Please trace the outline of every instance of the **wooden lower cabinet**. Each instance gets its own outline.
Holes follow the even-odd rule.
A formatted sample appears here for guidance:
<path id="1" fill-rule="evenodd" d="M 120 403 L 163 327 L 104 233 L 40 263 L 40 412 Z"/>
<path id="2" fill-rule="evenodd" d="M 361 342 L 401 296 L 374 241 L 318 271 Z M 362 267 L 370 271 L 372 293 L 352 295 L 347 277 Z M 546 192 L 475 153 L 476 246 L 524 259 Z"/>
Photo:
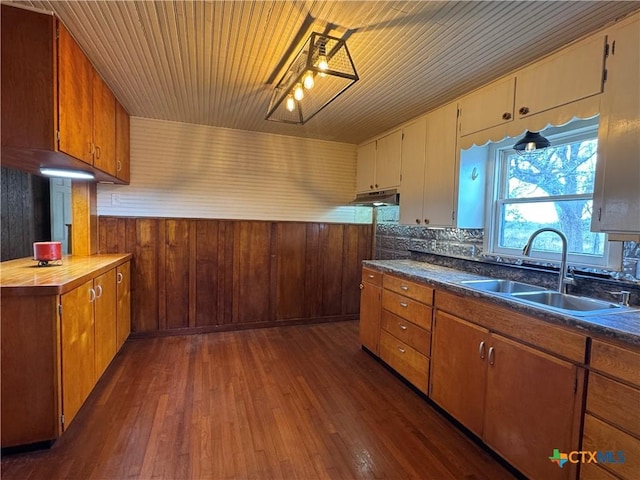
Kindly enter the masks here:
<path id="1" fill-rule="evenodd" d="M 548 459 L 555 447 L 564 452 L 578 449 L 581 407 L 584 381 L 584 370 L 576 365 L 506 338 L 485 328 L 441 311 L 436 311 L 433 338 L 430 390 L 430 397 L 511 464 L 530 478 L 559 479 L 576 478 L 576 466 L 568 463 L 561 469 Z"/>
<path id="2" fill-rule="evenodd" d="M 2 426 L 2 448 L 52 441 L 58 438 L 73 420 L 120 347 L 129 332 L 130 319 L 129 304 L 129 260 L 62 294 L 41 295 L 37 293 L 3 297 L 0 304 L 2 324 L 1 402 Z M 117 327 L 120 315 L 122 320 L 119 335 Z"/>
<path id="3" fill-rule="evenodd" d="M 95 299 L 94 304 L 95 336 L 95 381 L 100 378 L 117 352 L 117 314 L 116 270 L 112 269 L 94 280 Z"/>
<path id="4" fill-rule="evenodd" d="M 116 350 L 120 349 L 129 335 L 131 330 L 131 308 L 130 310 L 131 298 L 130 288 L 131 280 L 131 272 L 130 261 L 116 268 L 117 309 L 116 320 Z"/>
<path id="5" fill-rule="evenodd" d="M 640 474 L 640 408 L 640 348 L 636 347 L 615 345 L 598 339 L 593 339 L 591 349 L 591 356 L 582 446 L 584 450 L 599 452 L 600 457 L 597 464 L 582 464 L 580 471 L 580 479 L 604 478 L 637 479 Z"/>
<path id="6" fill-rule="evenodd" d="M 364 268 L 362 272 L 362 281 L 360 285 L 361 292 L 360 303 L 360 313 L 359 334 L 361 344 L 377 356 L 380 354 L 380 327 L 381 305 L 381 294 L 382 274 L 374 270 Z"/>
<path id="7" fill-rule="evenodd" d="M 76 415 L 91 391 L 95 383 L 95 337 L 94 310 L 95 293 L 92 280 L 67 293 L 61 295 L 62 312 L 61 317 L 61 364 L 62 402 L 63 428 L 66 428 Z"/>

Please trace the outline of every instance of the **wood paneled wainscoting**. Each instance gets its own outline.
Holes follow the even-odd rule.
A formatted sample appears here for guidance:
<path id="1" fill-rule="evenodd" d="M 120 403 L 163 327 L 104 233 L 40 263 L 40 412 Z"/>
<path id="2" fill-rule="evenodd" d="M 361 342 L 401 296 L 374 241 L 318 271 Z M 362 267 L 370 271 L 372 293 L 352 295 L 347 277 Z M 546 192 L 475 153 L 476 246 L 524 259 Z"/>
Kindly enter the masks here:
<path id="1" fill-rule="evenodd" d="M 203 332 L 332 320 L 355 319 L 359 312 L 359 283 L 362 259 L 371 258 L 372 240 L 371 225 L 264 221 L 156 218 L 99 217 L 99 252 L 104 253 L 133 253 L 131 278 L 132 312 L 132 331 L 135 336 L 166 333 Z"/>

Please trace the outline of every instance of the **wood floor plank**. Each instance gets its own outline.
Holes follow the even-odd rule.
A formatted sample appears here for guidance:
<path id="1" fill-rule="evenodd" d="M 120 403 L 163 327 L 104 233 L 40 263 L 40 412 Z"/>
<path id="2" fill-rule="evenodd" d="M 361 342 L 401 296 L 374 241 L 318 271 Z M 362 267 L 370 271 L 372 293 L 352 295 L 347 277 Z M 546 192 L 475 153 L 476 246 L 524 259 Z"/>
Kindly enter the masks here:
<path id="1" fill-rule="evenodd" d="M 27 480 L 75 478 L 92 479 L 214 479 L 231 478 L 254 479 L 369 479 L 373 478 L 468 479 L 510 479 L 512 475 L 378 362 L 359 348 L 357 321 L 127 341 L 67 431 L 50 450 L 2 457 L 1 478 Z"/>

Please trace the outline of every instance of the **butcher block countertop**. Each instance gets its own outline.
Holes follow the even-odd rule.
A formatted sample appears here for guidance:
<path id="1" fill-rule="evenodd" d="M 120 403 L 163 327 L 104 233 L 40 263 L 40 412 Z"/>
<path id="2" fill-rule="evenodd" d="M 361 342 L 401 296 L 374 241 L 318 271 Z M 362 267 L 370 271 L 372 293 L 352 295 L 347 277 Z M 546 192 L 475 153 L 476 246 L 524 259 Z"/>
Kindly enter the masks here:
<path id="1" fill-rule="evenodd" d="M 39 267 L 38 262 L 30 258 L 24 258 L 0 262 L 0 290 L 2 297 L 13 296 L 42 295 L 56 295 L 65 293 L 102 274 L 130 260 L 132 254 L 102 254 L 89 256 L 63 256 L 62 265 L 54 265 Z"/>

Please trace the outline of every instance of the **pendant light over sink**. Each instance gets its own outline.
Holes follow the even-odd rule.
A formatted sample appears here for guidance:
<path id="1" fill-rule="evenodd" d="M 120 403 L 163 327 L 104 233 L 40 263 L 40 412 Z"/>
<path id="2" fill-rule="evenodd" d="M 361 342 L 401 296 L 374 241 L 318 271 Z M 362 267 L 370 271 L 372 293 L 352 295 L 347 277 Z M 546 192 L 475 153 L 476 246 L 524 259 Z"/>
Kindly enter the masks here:
<path id="1" fill-rule="evenodd" d="M 516 152 L 521 155 L 532 154 L 537 151 L 548 147 L 551 145 L 550 141 L 544 137 L 538 132 L 532 132 L 527 130 L 523 138 L 520 139 L 513 147 Z"/>

